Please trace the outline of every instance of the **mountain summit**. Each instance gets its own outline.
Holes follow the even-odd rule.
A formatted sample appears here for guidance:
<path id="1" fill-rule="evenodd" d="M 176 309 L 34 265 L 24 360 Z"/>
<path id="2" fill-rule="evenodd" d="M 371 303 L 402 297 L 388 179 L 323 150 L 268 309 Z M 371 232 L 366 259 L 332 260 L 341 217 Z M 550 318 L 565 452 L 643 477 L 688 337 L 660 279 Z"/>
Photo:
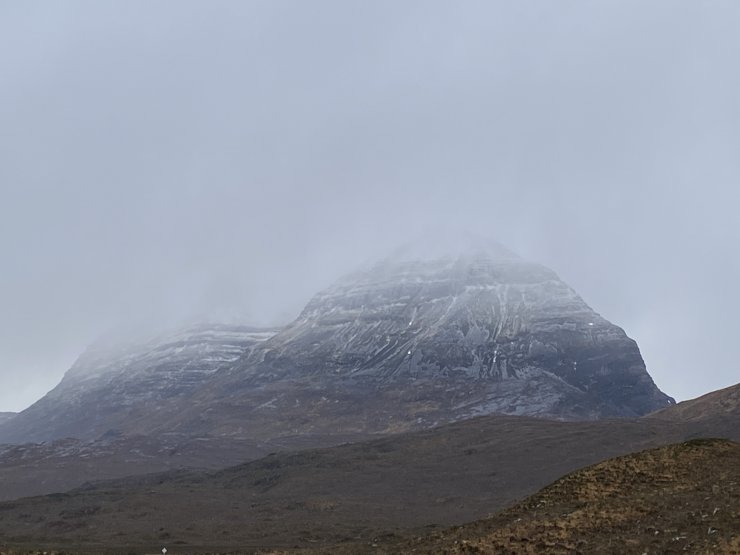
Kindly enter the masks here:
<path id="1" fill-rule="evenodd" d="M 349 275 L 315 296 L 293 324 L 263 343 L 231 374 L 231 391 L 268 390 L 276 394 L 269 404 L 275 407 L 296 403 L 294 394 L 283 390 L 286 383 L 301 383 L 302 390 L 320 392 L 324 402 L 310 410 L 332 413 L 334 405 L 350 402 L 377 430 L 415 423 L 423 427 L 488 413 L 499 413 L 573 419 L 638 416 L 669 405 L 674 401 L 658 390 L 648 374 L 636 343 L 619 328 L 598 315 L 556 274 L 542 265 L 526 261 L 496 243 L 469 245 L 458 255 L 447 249 L 402 249 L 369 269 Z"/>
<path id="2" fill-rule="evenodd" d="M 285 435 L 391 432 L 426 427 L 492 413 L 574 419 L 639 416 L 673 404 L 673 400 L 659 390 L 648 374 L 636 343 L 615 325 L 600 317 L 549 268 L 522 259 L 497 243 L 471 240 L 459 245 L 436 242 L 402 248 L 375 265 L 345 277 L 312 298 L 295 322 L 276 333 L 240 336 L 236 348 L 231 337 L 220 333 L 216 342 L 197 333 L 140 348 L 84 355 L 56 390 L 0 428 L 0 440 L 22 436 L 47 439 L 67 435 L 94 437 L 110 428 L 126 432 L 245 436 L 264 439 Z"/>

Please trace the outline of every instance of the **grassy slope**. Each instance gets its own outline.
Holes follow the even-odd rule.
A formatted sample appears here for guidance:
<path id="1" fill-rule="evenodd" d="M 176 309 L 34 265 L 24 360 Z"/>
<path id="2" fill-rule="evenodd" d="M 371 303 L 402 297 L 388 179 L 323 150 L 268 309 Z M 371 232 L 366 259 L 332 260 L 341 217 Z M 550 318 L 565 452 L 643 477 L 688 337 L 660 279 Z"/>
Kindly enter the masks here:
<path id="1" fill-rule="evenodd" d="M 567 475 L 524 501 L 493 517 L 409 540 L 379 544 L 375 547 L 365 545 L 343 546 L 309 553 L 441 553 L 554 554 L 691 553 L 740 553 L 740 444 L 724 440 L 693 440 L 612 459 Z"/>
<path id="2" fill-rule="evenodd" d="M 565 474 L 608 458 L 693 437 L 718 435 L 740 440 L 739 414 L 730 404 L 736 390 L 731 389 L 703 401 L 699 417 L 686 418 L 683 404 L 648 418 L 630 421 L 560 422 L 514 417 L 484 417 L 430 430 L 343 446 L 274 455 L 216 473 L 189 472 L 133 478 L 103 483 L 68 493 L 0 503 L 0 539 L 18 545 L 44 545 L 50 547 L 138 546 L 136 552 L 166 543 L 177 546 L 180 552 L 197 551 L 196 546 L 295 546 L 328 545 L 338 542 L 369 542 L 385 534 L 421 533 L 427 525 L 448 526 L 495 513 Z"/>

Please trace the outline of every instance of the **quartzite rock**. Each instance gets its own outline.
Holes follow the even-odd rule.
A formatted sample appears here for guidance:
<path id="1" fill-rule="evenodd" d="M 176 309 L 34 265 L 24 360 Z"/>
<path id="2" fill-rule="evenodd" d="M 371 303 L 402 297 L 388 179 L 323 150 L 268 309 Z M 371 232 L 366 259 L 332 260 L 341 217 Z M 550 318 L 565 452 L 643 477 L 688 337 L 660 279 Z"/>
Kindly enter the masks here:
<path id="1" fill-rule="evenodd" d="M 405 248 L 371 268 L 346 277 L 313 298 L 294 322 L 280 331 L 221 326 L 191 329 L 131 346 L 96 348 L 84 354 L 54 391 L 0 428 L 0 442 L 54 439 L 69 436 L 92 439 L 110 429 L 137 434 L 175 433 L 185 436 L 231 436 L 267 440 L 287 436 L 382 433 L 429 427 L 488 413 L 539 416 L 560 419 L 590 419 L 640 416 L 674 403 L 657 388 L 647 372 L 636 343 L 619 328 L 597 314 L 549 268 L 522 259 L 496 243 L 470 242 L 450 248 Z"/>

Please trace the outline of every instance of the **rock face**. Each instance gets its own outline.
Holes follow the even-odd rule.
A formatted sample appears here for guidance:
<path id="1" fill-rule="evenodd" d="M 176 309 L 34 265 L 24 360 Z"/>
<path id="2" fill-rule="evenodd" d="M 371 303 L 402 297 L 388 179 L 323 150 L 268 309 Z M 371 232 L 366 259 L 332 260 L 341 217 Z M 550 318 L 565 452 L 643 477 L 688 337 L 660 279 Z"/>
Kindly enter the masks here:
<path id="1" fill-rule="evenodd" d="M 142 341 L 101 341 L 89 348 L 68 371 L 58 386 L 36 403 L 0 427 L 0 443 L 38 442 L 67 437 L 94 439 L 109 431 L 121 429 L 135 433 L 139 426 L 148 431 L 162 423 L 157 417 L 160 407 L 172 402 L 182 402 L 210 380 L 217 371 L 232 364 L 262 341 L 274 335 L 275 331 L 241 326 L 217 325 L 199 325 L 167 333 Z"/>
<path id="2" fill-rule="evenodd" d="M 463 254 L 400 252 L 368 270 L 348 276 L 313 298 L 296 321 L 258 347 L 233 371 L 224 371 L 223 390 L 233 402 L 244 406 L 265 403 L 276 418 L 300 418 L 297 408 L 314 416 L 298 429 L 322 430 L 324 421 L 380 431 L 430 426 L 484 414 L 497 413 L 575 419 L 639 416 L 674 403 L 658 389 L 649 376 L 636 343 L 619 328 L 598 315 L 550 269 L 521 259 L 497 244 L 472 245 Z M 354 415 L 342 413 L 350 405 Z"/>
<path id="3" fill-rule="evenodd" d="M 573 419 L 640 416 L 674 403 L 656 387 L 647 372 L 636 343 L 619 328 L 598 315 L 550 269 L 521 259 L 496 243 L 469 242 L 463 245 L 405 248 L 373 267 L 348 276 L 314 297 L 292 324 L 277 333 L 246 329 L 197 329 L 132 347 L 94 349 L 83 355 L 56 389 L 0 430 L 0 441 L 42 440 L 69 436 L 93 438 L 112 428 L 135 434 L 171 433 L 187 436 L 218 435 L 267 440 L 287 435 L 384 433 L 423 428 L 491 413 Z"/>

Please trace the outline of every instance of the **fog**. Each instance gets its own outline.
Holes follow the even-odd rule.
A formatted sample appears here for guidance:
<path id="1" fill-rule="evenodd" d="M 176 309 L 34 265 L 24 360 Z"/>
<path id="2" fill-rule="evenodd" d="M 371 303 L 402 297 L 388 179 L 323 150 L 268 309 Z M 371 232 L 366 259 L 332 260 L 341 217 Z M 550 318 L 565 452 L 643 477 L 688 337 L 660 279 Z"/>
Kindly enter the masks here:
<path id="1" fill-rule="evenodd" d="M 740 75 L 738 68 L 740 3 L 677 1 L 373 1 L 125 1 L 0 2 L 0 410 L 21 410 L 54 386 L 84 347 L 108 329 L 124 322 L 144 326 L 210 316 L 270 325 L 290 321 L 311 295 L 351 269 L 438 225 L 458 227 L 496 239 L 523 256 L 550 266 L 602 315 L 624 328 L 639 344 L 651 374 L 661 389 L 682 400 L 740 381 L 734 349 L 740 305 L 739 281 Z"/>

